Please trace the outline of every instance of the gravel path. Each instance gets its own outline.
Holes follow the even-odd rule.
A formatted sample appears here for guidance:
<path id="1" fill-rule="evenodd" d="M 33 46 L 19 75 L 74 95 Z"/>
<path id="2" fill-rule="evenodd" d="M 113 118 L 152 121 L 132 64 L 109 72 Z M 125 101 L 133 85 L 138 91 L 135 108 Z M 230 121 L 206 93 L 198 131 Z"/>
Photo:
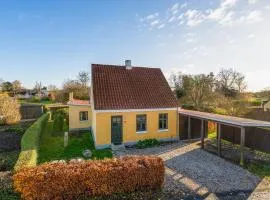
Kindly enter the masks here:
<path id="1" fill-rule="evenodd" d="M 115 152 L 116 156 L 131 155 L 156 155 L 160 157 L 165 161 L 166 171 L 164 190 L 165 192 L 169 192 L 176 195 L 180 193 L 183 194 L 191 194 L 196 199 L 246 199 L 250 196 L 250 199 L 253 199 L 251 195 L 261 180 L 256 176 L 244 169 L 217 156 L 200 149 L 199 145 L 195 142 L 190 144 L 181 142 L 178 142 L 157 147 L 144 149 L 129 148 L 124 151 Z"/>

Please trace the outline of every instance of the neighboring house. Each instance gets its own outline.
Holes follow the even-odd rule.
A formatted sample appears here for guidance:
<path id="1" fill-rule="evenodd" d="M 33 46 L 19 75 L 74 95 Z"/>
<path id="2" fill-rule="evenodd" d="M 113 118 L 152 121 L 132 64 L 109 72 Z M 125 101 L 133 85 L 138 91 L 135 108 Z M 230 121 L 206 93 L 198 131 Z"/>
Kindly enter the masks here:
<path id="1" fill-rule="evenodd" d="M 131 145 L 136 143 L 137 141 L 150 138 L 154 138 L 160 140 L 174 140 L 178 139 L 177 129 L 178 105 L 177 101 L 166 80 L 163 74 L 159 68 L 153 68 L 135 67 L 131 66 L 131 61 L 126 61 L 125 66 L 106 65 L 96 64 L 92 64 L 92 78 L 91 105 L 86 105 L 84 101 L 80 103 L 71 96 L 69 104 L 70 106 L 70 130 L 82 128 L 81 118 L 85 119 L 88 112 L 88 122 L 84 124 L 92 128 L 92 132 L 94 139 L 96 148 L 105 148 L 111 146 L 111 144 L 120 144 Z"/>
<path id="2" fill-rule="evenodd" d="M 89 129 L 92 125 L 92 113 L 91 108 L 90 101 L 84 100 L 80 100 L 74 99 L 73 94 L 74 93 L 70 93 L 69 96 L 69 102 L 67 103 L 69 107 L 69 125 L 70 131 L 76 130 L 80 130 Z"/>

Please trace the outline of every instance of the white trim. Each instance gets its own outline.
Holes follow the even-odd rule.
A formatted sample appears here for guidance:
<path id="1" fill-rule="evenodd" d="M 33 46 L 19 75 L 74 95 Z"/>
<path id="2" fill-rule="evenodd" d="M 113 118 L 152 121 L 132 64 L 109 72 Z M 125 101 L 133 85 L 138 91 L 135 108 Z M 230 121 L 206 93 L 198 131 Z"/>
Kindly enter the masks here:
<path id="1" fill-rule="evenodd" d="M 136 131 L 136 134 L 143 134 L 148 133 L 148 131 Z"/>
<path id="2" fill-rule="evenodd" d="M 168 132 L 170 130 L 166 129 L 159 129 L 158 132 Z"/>
<path id="3" fill-rule="evenodd" d="M 71 103 L 67 103 L 68 106 L 90 106 L 91 108 L 91 104 L 77 104 Z"/>
<path id="4" fill-rule="evenodd" d="M 154 108 L 150 109 L 152 108 L 146 109 L 131 109 L 115 110 L 95 110 L 96 113 L 100 113 L 115 112 L 139 112 L 154 111 L 166 111 L 175 110 L 176 112 L 177 108 L 178 107 L 173 107 L 175 108 Z"/>

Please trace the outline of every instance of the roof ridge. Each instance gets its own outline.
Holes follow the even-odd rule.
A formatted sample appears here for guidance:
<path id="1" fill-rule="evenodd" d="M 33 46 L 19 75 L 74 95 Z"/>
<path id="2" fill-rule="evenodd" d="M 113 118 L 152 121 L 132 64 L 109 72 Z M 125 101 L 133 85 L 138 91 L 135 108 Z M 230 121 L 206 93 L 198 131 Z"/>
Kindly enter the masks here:
<path id="1" fill-rule="evenodd" d="M 106 64 L 102 64 L 92 63 L 91 66 L 99 66 L 103 67 L 101 66 L 106 67 L 127 67 L 124 65 L 120 65 Z M 157 69 L 161 70 L 161 68 L 157 67 L 153 67 L 149 66 L 145 67 L 141 66 L 136 66 L 132 65 L 132 68 L 140 68 L 153 69 Z"/>

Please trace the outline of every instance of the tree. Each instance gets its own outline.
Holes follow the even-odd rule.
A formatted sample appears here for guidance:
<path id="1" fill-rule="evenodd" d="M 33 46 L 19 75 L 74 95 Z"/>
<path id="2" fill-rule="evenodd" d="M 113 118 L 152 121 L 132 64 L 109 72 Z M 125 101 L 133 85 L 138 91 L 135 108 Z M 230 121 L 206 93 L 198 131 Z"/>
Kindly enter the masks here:
<path id="1" fill-rule="evenodd" d="M 89 77 L 89 73 L 84 71 L 80 71 L 82 72 L 79 72 L 78 77 L 78 81 L 85 87 L 87 87 L 88 84 L 90 79 Z"/>
<path id="2" fill-rule="evenodd" d="M 187 75 L 182 74 L 184 73 L 179 72 L 176 74 L 171 74 L 170 78 L 169 79 L 169 80 L 171 87 L 173 90 L 177 99 L 179 99 L 186 95 L 186 92 L 184 87 L 185 87 L 184 81 L 188 79 L 185 79 Z"/>
<path id="3" fill-rule="evenodd" d="M 230 68 L 231 69 L 221 69 L 217 76 L 217 84 L 216 82 L 217 90 L 220 92 L 225 96 L 230 97 L 234 97 L 238 94 L 242 92 L 246 89 L 245 76 L 241 73 L 234 70 Z"/>
<path id="4" fill-rule="evenodd" d="M 203 110 L 207 107 L 211 106 L 212 102 L 213 91 L 214 83 L 214 77 L 212 73 L 211 73 L 208 75 L 203 74 L 191 76 L 189 78 L 189 85 L 187 88 L 187 97 L 191 102 L 193 104 L 194 108 L 199 110 Z"/>
<path id="5" fill-rule="evenodd" d="M 13 88 L 13 87 L 12 83 L 7 81 L 8 82 L 3 82 L 1 85 L 3 93 L 4 92 L 11 92 Z"/>
<path id="6" fill-rule="evenodd" d="M 58 90 L 56 86 L 54 85 L 49 85 L 48 87 L 48 91 L 54 91 Z"/>
<path id="7" fill-rule="evenodd" d="M 12 82 L 12 85 L 13 89 L 12 87 L 14 95 L 14 96 L 21 90 L 22 86 L 21 82 L 18 80 L 16 80 Z"/>
<path id="8" fill-rule="evenodd" d="M 16 100 L 16 99 L 10 97 L 6 94 L 0 94 L 0 117 L 1 115 L 0 121 L 0 125 L 1 123 L 6 124 L 13 124 L 19 122 L 19 121 L 21 118 L 20 110 L 19 105 Z"/>
<path id="9" fill-rule="evenodd" d="M 40 98 L 41 95 L 42 87 L 42 83 L 40 82 L 36 82 L 35 87 L 34 85 L 34 90 Z"/>

